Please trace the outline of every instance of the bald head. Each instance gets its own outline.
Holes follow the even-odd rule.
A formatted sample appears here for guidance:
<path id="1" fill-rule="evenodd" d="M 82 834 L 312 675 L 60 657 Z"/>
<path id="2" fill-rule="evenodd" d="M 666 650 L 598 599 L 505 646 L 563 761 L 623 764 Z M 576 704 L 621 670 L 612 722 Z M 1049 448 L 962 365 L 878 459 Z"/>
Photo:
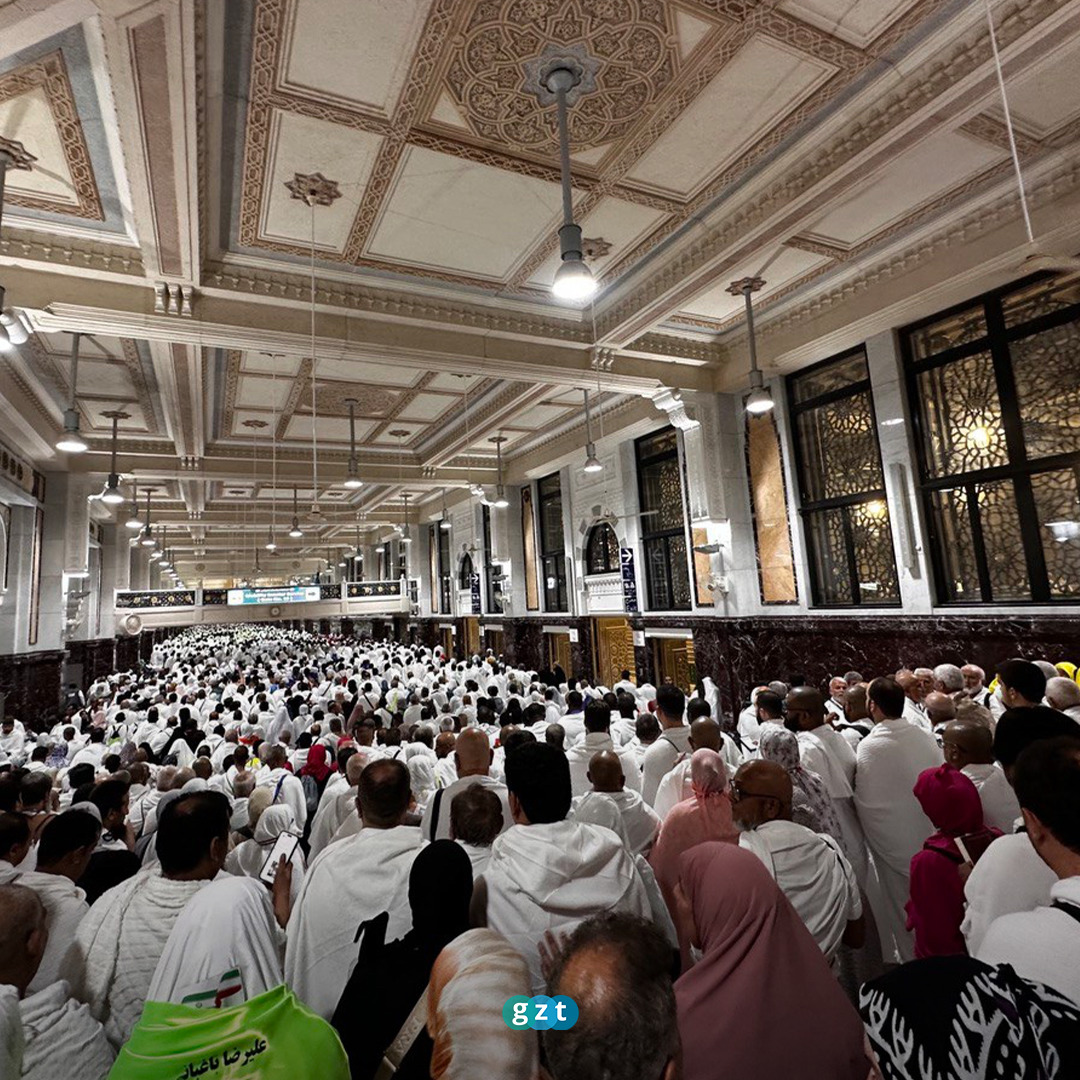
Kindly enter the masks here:
<path id="1" fill-rule="evenodd" d="M 845 694 L 844 710 L 846 722 L 851 723 L 868 719 L 869 715 L 868 709 L 867 686 L 861 683 L 850 687 Z"/>
<path id="2" fill-rule="evenodd" d="M 956 707 L 951 697 L 947 694 L 937 691 L 932 691 L 926 695 L 924 703 L 928 719 L 935 725 L 948 722 L 956 718 Z"/>
<path id="3" fill-rule="evenodd" d="M 0 984 L 14 985 L 22 996 L 39 968 L 47 943 L 46 910 L 36 891 L 20 885 L 2 885 L 0 889 Z"/>
<path id="4" fill-rule="evenodd" d="M 791 820 L 793 792 L 791 779 L 783 767 L 774 762 L 761 760 L 745 762 L 738 770 L 731 786 L 733 805 L 733 820 L 742 831 L 749 831 L 770 820 Z"/>
<path id="5" fill-rule="evenodd" d="M 810 730 L 822 726 L 825 721 L 824 697 L 817 689 L 807 686 L 801 686 L 792 689 L 786 697 L 785 704 L 788 717 L 800 730 Z"/>
<path id="6" fill-rule="evenodd" d="M 689 742 L 692 750 L 709 749 L 719 752 L 722 745 L 722 739 L 720 725 L 714 720 L 707 717 L 702 717 L 692 722 L 690 726 Z"/>
<path id="7" fill-rule="evenodd" d="M 991 764 L 993 760 L 993 735 L 989 728 L 976 722 L 964 720 L 954 720 L 946 724 L 943 733 L 943 747 L 945 760 L 956 768 L 961 769 L 970 764 Z"/>
<path id="8" fill-rule="evenodd" d="M 358 752 L 350 757 L 346 764 L 346 776 L 347 782 L 350 787 L 356 787 L 359 783 L 360 777 L 368 762 L 368 755 L 362 752 Z"/>
<path id="9" fill-rule="evenodd" d="M 612 751 L 605 750 L 594 754 L 590 761 L 587 776 L 592 785 L 594 791 L 611 793 L 620 791 L 624 788 L 625 779 L 620 758 Z"/>
<path id="10" fill-rule="evenodd" d="M 579 1005 L 579 1021 L 568 1029 L 542 1032 L 543 1047 L 552 1075 L 563 1077 L 644 1077 L 671 1080 L 682 1074 L 678 1062 L 680 1046 L 676 1001 L 672 986 L 670 945 L 652 922 L 634 916 L 609 912 L 585 920 L 571 935 L 549 978 L 548 993 L 569 996 Z"/>
<path id="11" fill-rule="evenodd" d="M 436 737 L 434 747 L 437 757 L 441 759 L 447 757 L 455 749 L 456 735 L 451 731 L 443 731 Z"/>
<path id="12" fill-rule="evenodd" d="M 471 775 L 487 775 L 493 755 L 487 735 L 480 728 L 466 728 L 457 737 L 454 753 L 459 778 Z"/>
<path id="13" fill-rule="evenodd" d="M 1055 676 L 1047 680 L 1045 697 L 1050 706 L 1061 711 L 1078 706 L 1080 706 L 1080 685 L 1065 676 Z"/>

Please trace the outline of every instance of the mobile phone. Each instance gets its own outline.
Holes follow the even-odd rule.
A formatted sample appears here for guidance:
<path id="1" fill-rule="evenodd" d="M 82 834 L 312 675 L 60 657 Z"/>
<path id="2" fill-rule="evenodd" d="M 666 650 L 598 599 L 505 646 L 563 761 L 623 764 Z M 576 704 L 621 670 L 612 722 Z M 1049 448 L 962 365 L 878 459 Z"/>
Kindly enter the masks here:
<path id="1" fill-rule="evenodd" d="M 259 879 L 269 886 L 273 885 L 280 860 L 283 856 L 288 861 L 290 861 L 300 842 L 300 836 L 289 832 L 282 832 L 277 838 L 259 873 Z"/>

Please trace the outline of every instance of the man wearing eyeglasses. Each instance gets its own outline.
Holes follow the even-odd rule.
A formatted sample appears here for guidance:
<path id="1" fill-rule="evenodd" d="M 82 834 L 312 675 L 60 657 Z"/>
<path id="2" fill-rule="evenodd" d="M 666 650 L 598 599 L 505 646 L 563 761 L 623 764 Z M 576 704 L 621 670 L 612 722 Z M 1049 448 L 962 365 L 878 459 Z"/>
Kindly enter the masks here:
<path id="1" fill-rule="evenodd" d="M 740 767 L 730 786 L 734 821 L 740 832 L 739 845 L 757 855 L 807 926 L 826 958 L 831 964 L 841 944 L 859 948 L 865 940 L 865 925 L 858 885 L 851 867 L 835 839 L 792 822 L 792 782 L 784 768 L 771 761 L 749 761 Z"/>

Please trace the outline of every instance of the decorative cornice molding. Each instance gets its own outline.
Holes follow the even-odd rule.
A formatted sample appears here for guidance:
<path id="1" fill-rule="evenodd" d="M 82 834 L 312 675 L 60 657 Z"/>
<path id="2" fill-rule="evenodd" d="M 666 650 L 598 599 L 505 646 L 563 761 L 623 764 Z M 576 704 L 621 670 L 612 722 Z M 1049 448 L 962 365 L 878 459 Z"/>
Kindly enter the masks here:
<path id="1" fill-rule="evenodd" d="M 969 242 L 1003 224 L 1017 218 L 1016 193 L 1009 191 L 961 220 L 851 277 L 836 286 L 778 314 L 773 318 L 763 318 L 756 326 L 759 339 L 763 340 L 793 325 L 808 321 L 839 303 L 843 303 L 867 289 L 910 270 L 958 244 Z M 1073 160 L 1065 163 L 1051 175 L 1028 186 L 1027 193 L 1030 206 L 1037 207 L 1080 188 L 1080 161 Z"/>
<path id="2" fill-rule="evenodd" d="M 128 278 L 143 278 L 144 270 L 141 255 L 138 249 L 84 241 L 60 236 L 51 237 L 46 233 L 15 228 L 5 223 L 0 243 L 0 256 L 12 261 L 32 261 L 94 275 L 106 274 Z"/>
<path id="3" fill-rule="evenodd" d="M 731 251 L 730 263 L 737 262 L 743 251 L 735 246 L 772 218 L 780 219 L 770 234 L 755 235 L 752 246 L 756 251 L 772 239 L 787 240 L 792 204 L 859 157 L 875 151 L 877 144 L 987 62 L 989 47 L 985 24 L 979 21 L 911 73 L 877 104 L 865 110 L 828 145 L 714 226 L 686 244 L 680 252 L 598 313 L 598 334 L 605 339 L 617 339 L 662 318 L 705 287 L 702 272 L 713 265 L 721 252 Z M 1058 0 L 1019 0 L 997 18 L 999 41 L 1003 50 L 1060 9 Z M 857 182 L 859 174 L 849 168 L 841 181 L 808 202 L 802 216 L 823 211 L 826 202 Z M 944 114 L 940 109 L 925 117 L 920 128 L 906 129 L 889 151 L 915 144 L 930 130 L 939 128 Z M 733 183 L 749 164 L 743 157 L 738 164 L 709 186 L 714 196 Z M 667 235 L 661 228 L 633 252 L 635 261 Z M 605 277 L 621 274 L 625 263 L 609 268 Z M 699 211 L 705 210 L 704 193 L 692 205 Z M 665 311 L 659 314 L 655 306 L 662 301 Z M 952 103 L 952 108 L 961 108 L 964 102 Z"/>
<path id="4" fill-rule="evenodd" d="M 550 318 L 458 300 L 447 300 L 425 295 L 379 288 L 363 283 L 332 282 L 325 279 L 316 282 L 316 303 L 395 319 L 431 323 L 440 323 L 506 334 L 565 342 L 587 343 L 590 339 L 589 328 L 579 319 L 571 320 L 553 313 Z M 310 279 L 290 271 L 256 270 L 218 263 L 210 263 L 203 277 L 204 291 L 211 288 L 287 301 L 308 300 L 310 296 Z"/>

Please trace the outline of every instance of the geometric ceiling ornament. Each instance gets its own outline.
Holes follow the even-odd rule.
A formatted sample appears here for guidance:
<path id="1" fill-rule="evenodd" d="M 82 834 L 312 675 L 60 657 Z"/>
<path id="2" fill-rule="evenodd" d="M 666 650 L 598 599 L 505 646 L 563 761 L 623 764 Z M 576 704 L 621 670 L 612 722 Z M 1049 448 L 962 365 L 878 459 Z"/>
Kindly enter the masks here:
<path id="1" fill-rule="evenodd" d="M 329 416 L 347 416 L 349 411 L 348 400 L 354 399 L 356 416 L 381 416 L 399 401 L 399 394 L 381 387 L 361 383 L 329 381 L 316 385 L 316 406 L 319 414 Z M 310 382 L 305 393 L 301 392 L 300 407 L 310 406 Z"/>
<path id="2" fill-rule="evenodd" d="M 312 174 L 305 174 L 295 173 L 293 180 L 285 182 L 285 186 L 290 190 L 292 198 L 302 201 L 309 206 L 330 206 L 341 194 L 337 181 L 328 180 L 319 171 Z"/>
<path id="3" fill-rule="evenodd" d="M 601 258 L 609 254 L 612 248 L 612 244 L 602 238 L 583 238 L 582 243 L 582 252 L 586 259 L 594 259 Z"/>
<path id="4" fill-rule="evenodd" d="M 105 220 L 80 116 L 62 51 L 57 50 L 22 66 L 0 73 L 0 129 L 15 147 L 33 146 L 33 153 L 16 154 L 16 168 L 30 173 L 29 178 L 8 174 L 5 201 L 10 206 L 51 212 L 96 221 Z"/>
<path id="5" fill-rule="evenodd" d="M 445 78 L 446 88 L 475 135 L 519 149 L 554 154 L 558 147 L 554 106 L 543 107 L 538 99 L 538 72 L 554 55 L 571 56 L 595 79 L 595 90 L 582 93 L 571 114 L 569 128 L 572 149 L 579 151 L 607 144 L 621 137 L 660 96 L 677 73 L 678 48 L 667 5 L 654 0 L 474 0 L 462 34 L 455 40 Z"/>

